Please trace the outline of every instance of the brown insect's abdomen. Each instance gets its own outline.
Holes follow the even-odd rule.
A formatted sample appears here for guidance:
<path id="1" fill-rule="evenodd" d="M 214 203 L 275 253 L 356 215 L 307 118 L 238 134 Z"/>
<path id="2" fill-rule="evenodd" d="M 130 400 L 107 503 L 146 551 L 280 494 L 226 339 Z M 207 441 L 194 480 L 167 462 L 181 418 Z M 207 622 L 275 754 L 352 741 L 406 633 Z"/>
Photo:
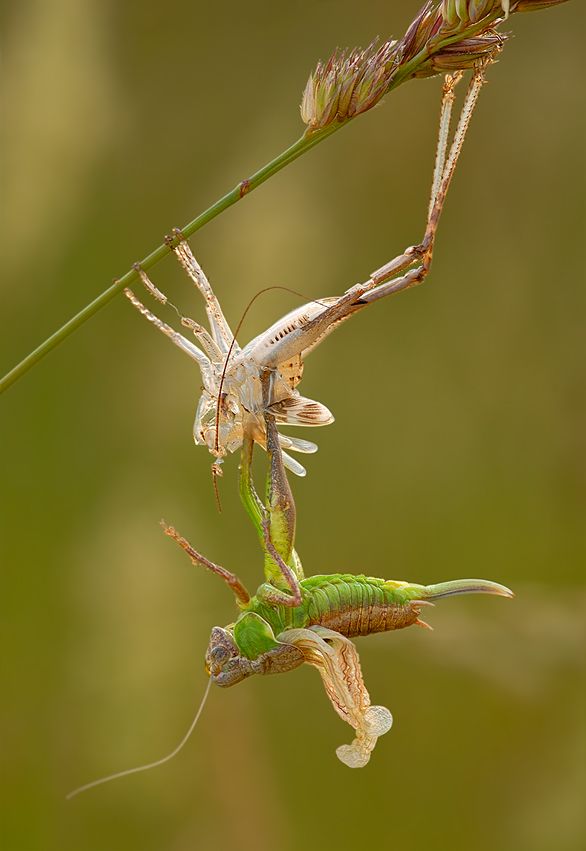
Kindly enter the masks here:
<path id="1" fill-rule="evenodd" d="M 400 605 L 375 603 L 356 610 L 351 609 L 332 611 L 323 614 L 316 623 L 336 631 L 349 638 L 404 628 L 413 624 L 417 621 L 419 610 L 415 604 Z"/>
<path id="2" fill-rule="evenodd" d="M 349 638 L 404 628 L 417 622 L 420 609 L 418 602 L 407 599 L 400 600 L 401 591 L 387 589 L 383 580 L 334 575 L 335 577 L 318 577 L 309 578 L 313 587 L 307 589 L 311 594 L 308 604 L 308 615 L 312 625 L 320 625 L 336 631 Z"/>

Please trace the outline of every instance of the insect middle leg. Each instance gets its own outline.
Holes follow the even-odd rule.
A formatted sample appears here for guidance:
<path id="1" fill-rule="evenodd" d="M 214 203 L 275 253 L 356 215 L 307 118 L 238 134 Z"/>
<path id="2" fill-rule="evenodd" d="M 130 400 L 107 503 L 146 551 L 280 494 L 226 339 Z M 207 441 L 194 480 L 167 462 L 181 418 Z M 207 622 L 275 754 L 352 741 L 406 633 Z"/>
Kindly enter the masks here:
<path id="1" fill-rule="evenodd" d="M 185 239 L 180 229 L 174 228 L 171 236 L 167 237 L 165 241 L 171 247 L 181 266 L 204 298 L 208 319 L 214 340 L 224 354 L 233 346 L 233 336 L 219 303 L 205 274 L 196 259 L 188 243 Z"/>
<path id="2" fill-rule="evenodd" d="M 240 579 L 233 573 L 220 565 L 215 564 L 195 550 L 188 541 L 177 532 L 174 527 L 168 525 L 162 521 L 161 525 L 166 535 L 174 540 L 187 554 L 194 565 L 202 566 L 214 573 L 224 580 L 232 590 L 238 602 L 242 605 L 246 605 L 250 600 L 250 595 Z"/>
<path id="3" fill-rule="evenodd" d="M 252 479 L 252 458 L 254 443 L 252 435 L 245 428 L 240 467 L 240 496 L 246 510 L 253 521 L 265 553 L 265 572 L 268 582 L 261 586 L 259 593 L 269 602 L 293 607 L 302 603 L 299 582 L 304 576 L 299 558 L 294 548 L 296 509 L 284 466 L 275 417 L 267 411 L 271 396 L 271 370 L 264 370 L 261 378 L 265 403 L 266 450 L 269 457 L 269 470 L 267 478 L 266 506 L 259 497 Z"/>
<path id="4" fill-rule="evenodd" d="M 273 589 L 264 585 L 264 596 L 272 602 L 292 606 L 301 604 L 301 593 L 299 582 L 303 577 L 302 568 L 294 548 L 296 520 L 296 508 L 284 465 L 281 446 L 275 418 L 269 411 L 272 398 L 273 371 L 266 369 L 261 374 L 266 435 L 266 449 L 269 459 L 269 473 L 267 477 L 266 503 L 268 508 L 263 517 L 264 542 L 267 552 L 280 570 L 280 577 L 275 577 L 275 583 L 280 587 Z"/>

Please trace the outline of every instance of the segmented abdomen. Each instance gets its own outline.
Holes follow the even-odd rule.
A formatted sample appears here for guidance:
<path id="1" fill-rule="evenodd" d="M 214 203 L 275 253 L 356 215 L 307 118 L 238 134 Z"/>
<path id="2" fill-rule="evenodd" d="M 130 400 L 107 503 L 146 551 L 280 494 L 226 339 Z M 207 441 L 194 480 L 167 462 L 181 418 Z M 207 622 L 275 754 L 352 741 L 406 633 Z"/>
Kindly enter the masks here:
<path id="1" fill-rule="evenodd" d="M 309 577 L 301 583 L 306 593 L 306 611 L 311 625 L 321 625 L 334 630 L 347 637 L 360 636 L 407 627 L 416 622 L 420 611 L 417 601 L 419 589 L 424 590 L 421 586 L 369 577 L 345 574 Z"/>

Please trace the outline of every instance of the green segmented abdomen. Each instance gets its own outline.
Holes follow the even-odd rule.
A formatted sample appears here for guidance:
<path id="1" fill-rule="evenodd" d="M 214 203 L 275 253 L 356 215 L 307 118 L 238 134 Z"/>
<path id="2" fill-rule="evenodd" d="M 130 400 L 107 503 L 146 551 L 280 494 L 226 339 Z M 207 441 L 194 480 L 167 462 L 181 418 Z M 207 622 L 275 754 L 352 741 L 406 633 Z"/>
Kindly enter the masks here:
<path id="1" fill-rule="evenodd" d="M 407 627 L 415 623 L 420 612 L 417 602 L 425 597 L 425 587 L 408 583 L 350 574 L 336 574 L 310 577 L 300 584 L 306 593 L 304 602 L 310 625 L 321 625 L 334 630 L 347 637 L 360 636 Z"/>

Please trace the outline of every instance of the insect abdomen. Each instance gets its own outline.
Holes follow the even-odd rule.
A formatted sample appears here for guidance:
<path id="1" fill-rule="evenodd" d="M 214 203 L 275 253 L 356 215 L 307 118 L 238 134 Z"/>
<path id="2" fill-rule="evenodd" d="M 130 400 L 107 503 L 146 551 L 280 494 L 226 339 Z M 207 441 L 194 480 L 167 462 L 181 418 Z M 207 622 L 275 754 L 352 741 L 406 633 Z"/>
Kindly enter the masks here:
<path id="1" fill-rule="evenodd" d="M 337 574 L 328 576 L 313 576 L 302 582 L 302 586 L 307 593 L 306 609 L 311 625 L 321 625 L 334 630 L 347 637 L 360 636 L 403 628 L 416 622 L 420 611 L 416 601 L 419 587 L 407 583 L 346 574 Z"/>

